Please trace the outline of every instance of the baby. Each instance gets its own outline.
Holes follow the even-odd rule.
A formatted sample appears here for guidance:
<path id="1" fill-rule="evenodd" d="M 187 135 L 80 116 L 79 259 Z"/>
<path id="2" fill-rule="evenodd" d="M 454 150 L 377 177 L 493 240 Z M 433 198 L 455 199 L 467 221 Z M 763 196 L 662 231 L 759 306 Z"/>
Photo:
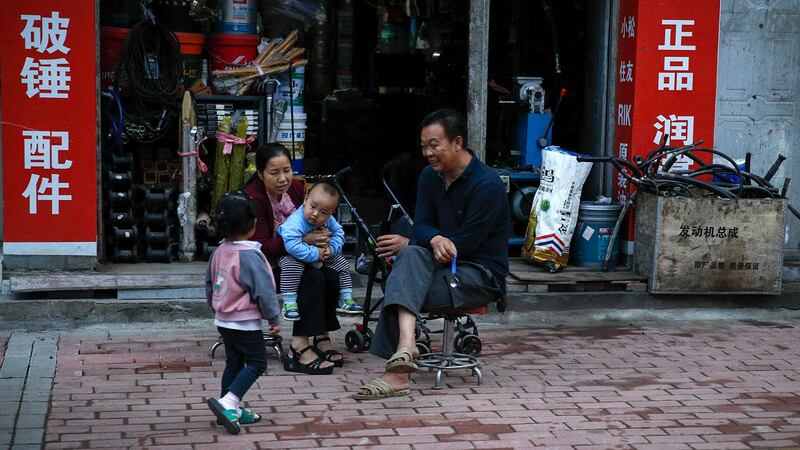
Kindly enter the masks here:
<path id="1" fill-rule="evenodd" d="M 347 261 L 341 253 L 344 242 L 344 230 L 332 215 L 339 202 L 339 193 L 335 186 L 326 182 L 318 182 L 311 187 L 301 208 L 292 213 L 278 229 L 277 234 L 281 236 L 288 255 L 279 259 L 280 273 L 280 285 L 283 301 L 282 315 L 285 320 L 296 321 L 301 319 L 297 304 L 297 293 L 301 277 L 307 263 L 318 267 L 326 267 L 338 273 L 340 286 L 339 305 L 337 312 L 348 314 L 362 314 L 363 308 L 352 299 L 352 282 Z M 303 237 L 309 233 L 320 228 L 326 228 L 331 232 L 329 246 L 325 248 L 319 248 L 303 241 Z"/>

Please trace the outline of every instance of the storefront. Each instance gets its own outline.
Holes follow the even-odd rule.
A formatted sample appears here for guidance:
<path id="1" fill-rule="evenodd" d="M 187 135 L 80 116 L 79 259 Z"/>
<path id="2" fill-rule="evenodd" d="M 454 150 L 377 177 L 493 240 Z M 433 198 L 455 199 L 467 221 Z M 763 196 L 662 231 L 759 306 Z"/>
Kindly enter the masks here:
<path id="1" fill-rule="evenodd" d="M 658 133 L 725 146 L 732 155 L 753 151 L 757 167 L 768 167 L 775 154 L 798 143 L 796 104 L 799 26 L 783 16 L 797 17 L 797 6 L 785 1 L 758 8 L 731 2 L 675 2 L 623 0 L 560 2 L 546 0 L 396 1 L 331 0 L 286 2 L 253 0 L 208 2 L 154 0 L 144 17 L 136 1 L 34 1 L 3 5 L 4 16 L 14 18 L 2 33 L 3 201 L 3 264 L 10 269 L 83 269 L 113 263 L 175 263 L 205 259 L 218 241 L 210 224 L 213 200 L 224 190 L 237 189 L 252 171 L 245 156 L 253 145 L 280 140 L 292 150 L 298 175 L 326 176 L 343 167 L 354 167 L 344 186 L 370 224 L 384 219 L 389 203 L 381 183 L 384 177 L 407 209 L 412 209 L 416 176 L 425 164 L 418 151 L 418 123 L 429 111 L 446 106 L 466 111 L 470 125 L 470 147 L 507 179 L 515 223 L 510 248 L 517 254 L 539 173 L 541 146 L 551 144 L 590 155 L 614 155 L 631 159 L 655 147 Z M 247 121 L 237 135 L 250 143 L 232 145 L 243 157 L 223 190 L 215 193 L 218 129 L 237 136 L 235 117 Z M 584 200 L 602 195 L 625 201 L 628 190 L 609 167 L 596 166 L 583 189 Z M 186 243 L 184 174 L 196 172 L 192 241 Z M 259 40 L 281 42 L 298 29 L 297 40 L 284 47 L 276 60 L 259 61 Z M 748 48 L 773 69 L 771 79 L 758 76 L 755 65 L 743 63 Z M 182 126 L 183 91 L 192 92 L 195 128 Z M 777 177 L 790 176 L 800 165 L 790 161 Z M 623 254 L 632 251 L 633 234 L 624 233 Z M 219 71 L 238 66 L 237 77 Z M 750 116 L 743 105 L 752 105 L 760 112 Z M 750 145 L 755 139 L 763 149 L 760 153 Z"/>

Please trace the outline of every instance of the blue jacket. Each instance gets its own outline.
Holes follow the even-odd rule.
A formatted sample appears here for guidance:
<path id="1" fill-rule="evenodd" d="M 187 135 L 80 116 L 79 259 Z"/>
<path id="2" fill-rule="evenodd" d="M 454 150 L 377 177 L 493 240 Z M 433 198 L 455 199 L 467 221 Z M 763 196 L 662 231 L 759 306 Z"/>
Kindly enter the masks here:
<path id="1" fill-rule="evenodd" d="M 290 255 L 304 262 L 311 263 L 319 260 L 319 249 L 302 241 L 303 236 L 313 231 L 316 227 L 310 224 L 303 216 L 304 205 L 301 205 L 296 211 L 289 216 L 283 224 L 282 223 L 276 232 L 282 237 L 286 251 Z M 332 215 L 323 226 L 331 231 L 330 247 L 333 255 L 340 253 L 344 244 L 344 230 Z"/>

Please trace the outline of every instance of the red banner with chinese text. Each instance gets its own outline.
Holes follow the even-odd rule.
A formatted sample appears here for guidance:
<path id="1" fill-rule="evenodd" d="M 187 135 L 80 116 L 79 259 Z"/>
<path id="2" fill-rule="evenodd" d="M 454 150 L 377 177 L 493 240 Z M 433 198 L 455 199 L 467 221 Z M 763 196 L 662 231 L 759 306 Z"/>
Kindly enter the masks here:
<path id="1" fill-rule="evenodd" d="M 0 78 L 2 82 L 2 111 L 4 252 L 8 254 L 29 255 L 63 255 L 96 256 L 97 235 L 96 110 L 96 59 L 95 0 L 27 0 L 0 2 L 0 15 L 4 21 L 0 34 Z"/>
<path id="2" fill-rule="evenodd" d="M 678 147 L 702 140 L 702 147 L 713 147 L 716 95 L 717 61 L 720 12 L 720 0 L 621 0 L 618 34 L 618 63 L 616 109 L 615 155 L 630 160 L 637 156 L 644 157 L 660 144 L 665 132 L 669 137 L 668 145 Z M 621 202 L 627 201 L 632 191 L 624 177 L 615 173 L 615 199 Z M 671 170 L 691 169 L 694 163 L 687 156 L 675 163 Z M 631 214 L 626 240 L 628 252 L 633 239 L 633 222 Z"/>

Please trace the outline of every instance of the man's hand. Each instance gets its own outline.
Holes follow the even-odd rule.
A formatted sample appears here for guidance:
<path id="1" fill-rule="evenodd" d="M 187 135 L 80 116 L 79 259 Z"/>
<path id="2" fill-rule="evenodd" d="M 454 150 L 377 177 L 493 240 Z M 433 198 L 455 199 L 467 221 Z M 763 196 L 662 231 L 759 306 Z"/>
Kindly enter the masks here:
<path id="1" fill-rule="evenodd" d="M 393 234 L 379 236 L 377 239 L 377 250 L 378 254 L 381 258 L 385 258 L 396 255 L 402 247 L 408 245 L 409 239 L 404 236 Z"/>
<path id="2" fill-rule="evenodd" d="M 330 240 L 331 232 L 326 228 L 320 228 L 309 233 L 303 236 L 302 240 L 308 244 L 322 249 L 328 247 Z"/>
<path id="3" fill-rule="evenodd" d="M 272 336 L 276 336 L 280 334 L 282 328 L 280 324 L 276 324 L 278 325 L 271 326 L 269 327 L 268 334 Z"/>
<path id="4" fill-rule="evenodd" d="M 433 251 L 433 254 L 437 262 L 444 264 L 451 262 L 456 257 L 457 251 L 456 247 L 451 240 L 440 235 L 432 237 L 429 244 Z"/>

